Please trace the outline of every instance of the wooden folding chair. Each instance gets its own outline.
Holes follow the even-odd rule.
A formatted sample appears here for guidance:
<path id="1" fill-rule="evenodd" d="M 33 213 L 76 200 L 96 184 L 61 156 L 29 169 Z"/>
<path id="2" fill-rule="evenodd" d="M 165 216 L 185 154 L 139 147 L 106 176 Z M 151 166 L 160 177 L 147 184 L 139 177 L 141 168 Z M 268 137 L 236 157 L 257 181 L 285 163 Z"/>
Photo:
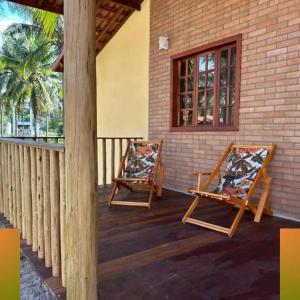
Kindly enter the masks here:
<path id="1" fill-rule="evenodd" d="M 256 145 L 238 145 L 231 143 L 227 148 L 211 173 L 197 173 L 193 175 L 198 176 L 197 189 L 189 189 L 188 192 L 196 196 L 194 200 L 181 221 L 184 223 L 189 223 L 217 231 L 224 233 L 231 237 L 233 236 L 246 209 L 255 214 L 254 221 L 259 223 L 263 213 L 272 215 L 270 207 L 269 191 L 271 185 L 272 179 L 268 174 L 268 166 L 273 157 L 276 147 L 274 144 L 270 146 Z M 218 201 L 227 204 L 237 207 L 238 211 L 230 227 L 228 228 L 205 222 L 191 217 L 191 215 L 194 211 L 202 198 Z M 252 198 L 257 186 L 261 180 L 263 184 L 263 189 L 257 206 L 251 203 Z M 221 178 L 221 167 L 228 157 L 228 164 L 224 176 Z M 214 191 L 209 190 L 214 178 L 218 180 L 218 186 Z M 203 183 L 203 176 L 209 176 Z"/>
<path id="2" fill-rule="evenodd" d="M 122 157 L 117 177 L 113 179 L 114 183 L 111 195 L 109 199 L 109 206 L 114 205 L 141 206 L 150 208 L 152 199 L 154 192 L 160 199 L 162 192 L 164 169 L 161 159 L 161 150 L 163 141 L 159 140 L 160 141 L 131 141 L 129 142 L 124 156 Z M 113 199 L 118 192 L 121 186 L 131 191 L 141 191 L 145 190 L 149 192 L 148 202 L 130 201 L 123 201 L 125 200 L 118 201 Z"/>

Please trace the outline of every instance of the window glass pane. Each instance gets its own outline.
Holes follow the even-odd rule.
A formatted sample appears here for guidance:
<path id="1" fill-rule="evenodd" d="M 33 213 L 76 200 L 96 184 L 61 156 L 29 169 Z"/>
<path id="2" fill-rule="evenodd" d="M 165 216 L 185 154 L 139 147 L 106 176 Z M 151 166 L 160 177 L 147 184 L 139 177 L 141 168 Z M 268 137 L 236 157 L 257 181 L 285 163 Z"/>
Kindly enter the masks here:
<path id="1" fill-rule="evenodd" d="M 198 87 L 200 88 L 204 88 L 205 84 L 205 74 L 199 74 L 199 80 Z"/>
<path id="2" fill-rule="evenodd" d="M 189 75 L 193 75 L 194 73 L 194 60 L 192 59 L 193 60 L 189 60 L 188 63 L 188 73 Z"/>
<path id="3" fill-rule="evenodd" d="M 186 74 L 186 61 L 181 61 L 180 66 L 180 74 L 181 76 L 185 76 Z"/>
<path id="4" fill-rule="evenodd" d="M 206 70 L 206 56 L 200 56 L 199 61 L 199 72 L 202 72 Z"/>
<path id="5" fill-rule="evenodd" d="M 215 53 L 210 53 L 208 56 L 208 70 L 214 69 L 215 67 Z"/>
<path id="6" fill-rule="evenodd" d="M 184 125 L 184 111 L 180 111 L 179 121 L 179 125 Z"/>
<path id="7" fill-rule="evenodd" d="M 226 108 L 220 108 L 219 111 L 219 123 L 222 124 L 226 124 Z"/>
<path id="8" fill-rule="evenodd" d="M 194 78 L 192 77 L 188 77 L 188 91 L 193 91 L 194 89 Z"/>
<path id="9" fill-rule="evenodd" d="M 221 65 L 224 66 L 228 65 L 228 49 L 224 49 L 226 50 L 221 51 Z"/>
<path id="10" fill-rule="evenodd" d="M 193 106 L 193 95 L 191 94 L 189 95 L 187 95 L 186 98 L 185 103 L 186 103 L 185 107 L 188 108 L 192 108 Z"/>
<path id="11" fill-rule="evenodd" d="M 188 108 L 192 108 L 193 106 L 193 97 L 192 95 L 182 96 L 184 95 L 180 96 L 180 107 L 181 109 Z"/>
<path id="12" fill-rule="evenodd" d="M 235 102 L 235 88 L 230 88 L 229 103 L 229 105 L 233 105 Z"/>
<path id="13" fill-rule="evenodd" d="M 214 83 L 214 71 L 207 73 L 207 87 L 213 87 Z"/>
<path id="14" fill-rule="evenodd" d="M 221 89 L 220 93 L 220 97 L 219 102 L 220 106 L 225 106 L 226 104 L 226 93 L 227 95 L 226 91 L 226 87 L 225 89 Z"/>
<path id="15" fill-rule="evenodd" d="M 204 95 L 204 91 L 200 91 L 202 92 L 199 92 L 198 97 L 198 105 L 199 107 L 203 107 L 204 105 L 204 98 L 205 100 Z"/>
<path id="16" fill-rule="evenodd" d="M 185 108 L 185 96 L 181 95 L 180 98 L 180 107 L 181 109 Z"/>
<path id="17" fill-rule="evenodd" d="M 193 115 L 193 111 L 188 111 L 187 118 L 187 125 L 192 125 Z"/>
<path id="18" fill-rule="evenodd" d="M 206 112 L 206 123 L 211 124 L 213 123 L 213 110 L 212 108 L 208 108 Z"/>
<path id="19" fill-rule="evenodd" d="M 230 70 L 230 85 L 233 86 L 235 85 L 235 67 L 231 67 Z"/>
<path id="20" fill-rule="evenodd" d="M 233 124 L 234 118 L 234 108 L 233 107 L 229 107 L 229 122 L 228 122 L 231 126 Z"/>
<path id="21" fill-rule="evenodd" d="M 214 91 L 212 90 L 208 90 L 207 93 L 207 106 L 213 106 L 214 98 Z"/>
<path id="22" fill-rule="evenodd" d="M 228 76 L 227 68 L 223 68 L 221 71 L 220 82 L 221 86 L 226 86 L 227 84 L 227 74 Z"/>
<path id="23" fill-rule="evenodd" d="M 198 110 L 197 120 L 197 124 L 203 124 L 204 122 L 204 118 L 205 120 L 204 115 L 204 109 L 199 109 L 201 110 Z"/>
<path id="24" fill-rule="evenodd" d="M 180 90 L 181 94 L 183 92 L 185 92 L 185 79 L 181 79 L 180 82 Z"/>
<path id="25" fill-rule="evenodd" d="M 231 48 L 230 63 L 232 65 L 234 65 L 236 62 L 236 48 L 234 47 L 235 48 Z"/>

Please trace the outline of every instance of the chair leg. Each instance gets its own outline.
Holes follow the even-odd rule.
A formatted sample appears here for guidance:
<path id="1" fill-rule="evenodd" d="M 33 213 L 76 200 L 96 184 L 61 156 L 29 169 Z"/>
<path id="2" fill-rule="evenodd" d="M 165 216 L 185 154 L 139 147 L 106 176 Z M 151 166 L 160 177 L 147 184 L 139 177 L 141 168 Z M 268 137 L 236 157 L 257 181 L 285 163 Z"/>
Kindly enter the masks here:
<path id="1" fill-rule="evenodd" d="M 264 185 L 265 185 L 259 202 L 258 205 L 256 214 L 254 220 L 254 222 L 259 223 L 261 219 L 262 215 L 265 209 L 268 213 L 271 213 L 270 209 L 269 196 L 269 192 L 271 184 L 271 177 L 268 177 L 265 181 Z"/>
<path id="2" fill-rule="evenodd" d="M 192 203 L 188 209 L 186 213 L 182 219 L 182 222 L 185 223 L 185 220 L 190 217 L 190 216 L 193 212 L 199 203 L 200 202 L 200 198 L 201 197 L 197 196 Z"/>
<path id="3" fill-rule="evenodd" d="M 273 213 L 270 206 L 270 197 L 269 194 L 266 200 L 266 203 L 264 211 L 264 213 L 270 216 L 274 215 L 273 214 Z"/>
<path id="4" fill-rule="evenodd" d="M 119 189 L 119 186 L 117 182 L 115 182 L 113 186 L 112 192 L 108 202 L 109 207 L 111 206 L 111 202 L 112 202 L 115 196 Z"/>
<path id="5" fill-rule="evenodd" d="M 164 168 L 162 165 L 160 168 L 159 180 L 159 184 L 157 193 L 157 197 L 160 198 L 161 198 L 162 194 L 163 183 L 164 173 Z"/>
<path id="6" fill-rule="evenodd" d="M 151 204 L 153 196 L 154 190 L 154 186 L 153 186 L 150 191 L 148 203 L 148 208 L 150 209 L 151 208 Z"/>
<path id="7" fill-rule="evenodd" d="M 236 230 L 243 215 L 245 211 L 245 205 L 244 205 L 240 207 L 238 212 L 228 232 L 228 236 L 231 237 L 232 237 Z"/>

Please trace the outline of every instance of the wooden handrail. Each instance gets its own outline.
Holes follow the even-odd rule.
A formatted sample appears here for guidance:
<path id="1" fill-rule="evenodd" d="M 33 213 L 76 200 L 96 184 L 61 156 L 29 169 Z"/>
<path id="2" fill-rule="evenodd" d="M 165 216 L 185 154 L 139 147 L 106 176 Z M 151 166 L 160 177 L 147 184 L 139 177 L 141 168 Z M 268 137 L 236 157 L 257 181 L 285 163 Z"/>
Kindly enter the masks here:
<path id="1" fill-rule="evenodd" d="M 54 144 L 42 142 L 40 142 L 32 140 L 27 140 L 15 138 L 0 138 L 0 141 L 4 143 L 27 146 L 33 148 L 46 149 L 56 151 L 60 151 L 64 152 L 64 145 L 58 144 Z"/>

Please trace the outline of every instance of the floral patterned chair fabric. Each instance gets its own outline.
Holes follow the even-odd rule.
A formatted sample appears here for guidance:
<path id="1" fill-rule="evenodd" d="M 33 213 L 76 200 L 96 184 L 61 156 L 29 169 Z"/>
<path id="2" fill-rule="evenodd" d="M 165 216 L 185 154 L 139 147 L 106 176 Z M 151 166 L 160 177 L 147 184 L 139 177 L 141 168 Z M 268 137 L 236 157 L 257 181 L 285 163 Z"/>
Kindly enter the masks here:
<path id="1" fill-rule="evenodd" d="M 147 179 L 154 173 L 158 156 L 159 148 L 159 144 L 149 144 L 143 143 L 135 142 L 130 144 L 130 147 L 128 156 L 127 163 L 124 173 L 124 178 L 138 178 Z"/>
<path id="2" fill-rule="evenodd" d="M 233 148 L 228 158 L 228 164 L 226 168 L 225 174 L 222 178 L 220 183 L 217 188 L 215 192 L 219 194 L 231 195 L 241 199 L 246 199 L 248 193 L 251 187 L 253 182 L 262 166 L 268 154 L 268 149 L 248 148 L 249 149 L 241 148 Z"/>

